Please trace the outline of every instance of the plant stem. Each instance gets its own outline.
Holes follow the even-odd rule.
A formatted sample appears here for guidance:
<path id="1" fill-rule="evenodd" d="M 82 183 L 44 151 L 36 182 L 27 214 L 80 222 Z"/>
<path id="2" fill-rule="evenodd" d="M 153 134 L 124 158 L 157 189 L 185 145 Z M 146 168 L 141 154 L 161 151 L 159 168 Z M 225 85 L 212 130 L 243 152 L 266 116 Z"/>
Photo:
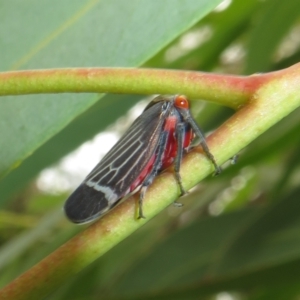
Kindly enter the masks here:
<path id="1" fill-rule="evenodd" d="M 32 70 L 26 71 L 4 72 L 0 74 L 0 95 L 16 95 L 50 93 L 64 93 L 68 92 L 83 93 L 120 93 L 143 94 L 184 94 L 190 98 L 199 98 L 236 108 L 245 103 L 249 98 L 253 90 L 262 82 L 263 76 L 245 77 L 213 74 L 198 72 L 175 70 L 143 69 L 119 68 L 76 68 L 72 69 Z"/>
<path id="2" fill-rule="evenodd" d="M 119 92 L 130 91 L 130 82 L 133 86 L 131 92 L 146 92 L 147 88 L 139 88 L 139 83 L 151 74 L 170 74 L 166 84 L 161 83 L 159 91 L 163 90 L 163 84 L 166 90 L 171 89 L 170 83 L 179 80 L 180 74 L 185 76 L 183 80 L 188 95 L 200 96 L 199 90 L 203 89 L 202 93 L 211 99 L 223 98 L 224 102 L 228 101 L 232 88 L 232 97 L 237 99 L 248 98 L 248 102 L 208 138 L 208 145 L 220 165 L 238 152 L 273 125 L 286 116 L 300 105 L 299 87 L 300 83 L 300 63 L 290 68 L 277 72 L 249 77 L 239 78 L 240 84 L 236 81 L 236 86 L 232 86 L 235 77 L 188 72 L 174 71 L 109 69 L 109 70 L 90 69 L 84 74 L 78 70 L 72 70 L 74 82 L 70 84 L 64 81 L 70 90 L 83 74 L 91 89 L 94 83 L 94 91 L 111 87 L 115 84 L 113 74 L 120 74 L 117 80 L 118 84 L 123 80 L 128 88 Z M 168 170 L 156 178 L 156 179 L 147 192 L 144 208 L 147 220 L 136 220 L 136 195 L 132 196 L 101 219 L 79 234 L 0 291 L 0 298 L 9 300 L 40 299 L 49 294 L 71 276 L 75 274 L 129 235 L 174 201 L 178 196 L 178 188 L 172 170 Z M 214 168 L 206 157 L 202 153 L 200 148 L 196 148 L 183 159 L 181 174 L 184 186 L 187 190 L 194 186 L 204 177 L 213 172 Z M 32 73 L 32 77 L 24 78 L 24 86 L 18 90 L 15 94 L 30 90 L 31 83 L 35 88 L 35 93 L 50 91 L 50 84 L 37 89 L 35 80 L 40 81 L 35 77 L 42 74 L 42 78 L 48 74 L 54 81 L 59 80 L 54 76 L 61 76 L 63 71 L 37 71 Z M 125 74 L 131 72 L 136 79 L 127 81 Z M 88 90 L 87 85 L 77 86 L 78 91 Z M 7 84 L 5 93 L 9 94 L 12 82 Z M 243 101 L 232 101 L 234 107 Z M 191 88 L 192 84 L 198 92 L 193 92 Z M 219 84 L 218 88 L 212 90 L 212 86 Z M 70 74 L 65 77 L 73 78 Z M 107 77 L 103 79 L 105 71 Z M 56 91 L 61 91 L 59 87 Z"/>

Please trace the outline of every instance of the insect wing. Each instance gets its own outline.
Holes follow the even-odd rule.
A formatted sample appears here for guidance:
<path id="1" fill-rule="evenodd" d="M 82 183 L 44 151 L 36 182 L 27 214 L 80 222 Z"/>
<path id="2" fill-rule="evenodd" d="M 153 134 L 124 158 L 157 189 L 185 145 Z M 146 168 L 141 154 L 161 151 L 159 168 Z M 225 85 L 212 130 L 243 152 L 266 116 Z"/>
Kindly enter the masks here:
<path id="1" fill-rule="evenodd" d="M 170 102 L 166 101 L 161 101 L 151 106 L 142 113 L 134 122 L 123 136 L 91 172 L 82 183 L 70 196 L 67 200 L 64 207 L 65 212 L 68 218 L 75 223 L 82 223 L 90 221 L 102 215 L 116 205 L 120 199 L 130 192 L 130 187 L 136 180 L 155 153 L 164 121 L 168 113 L 170 106 Z"/>

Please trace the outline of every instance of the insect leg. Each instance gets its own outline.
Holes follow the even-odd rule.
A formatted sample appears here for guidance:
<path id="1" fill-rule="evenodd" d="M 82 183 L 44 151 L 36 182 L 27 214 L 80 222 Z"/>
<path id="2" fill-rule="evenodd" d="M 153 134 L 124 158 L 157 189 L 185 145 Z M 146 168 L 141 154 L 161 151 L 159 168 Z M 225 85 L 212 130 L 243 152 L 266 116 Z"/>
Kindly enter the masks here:
<path id="1" fill-rule="evenodd" d="M 216 175 L 220 174 L 222 170 L 221 169 L 216 162 L 215 158 L 214 157 L 210 151 L 206 142 L 205 137 L 202 131 L 192 117 L 190 115 L 184 119 L 191 125 L 191 126 L 194 132 L 200 139 L 200 143 L 205 153 L 208 158 L 213 164 L 215 168 L 215 175 Z"/>
<path id="2" fill-rule="evenodd" d="M 155 177 L 159 171 L 162 165 L 162 161 L 164 153 L 166 147 L 167 139 L 169 133 L 167 131 L 163 131 L 159 140 L 156 156 L 153 166 L 150 172 L 146 177 L 143 182 L 142 185 L 140 192 L 139 203 L 139 207 L 138 218 L 145 218 L 144 214 L 143 213 L 143 201 L 146 191 L 148 187 L 153 181 Z"/>
<path id="3" fill-rule="evenodd" d="M 231 163 L 232 165 L 236 164 L 239 156 L 240 155 L 236 154 L 234 156 L 230 158 Z"/>
<path id="4" fill-rule="evenodd" d="M 183 154 L 183 149 L 185 134 L 185 124 L 183 123 L 178 123 L 176 127 L 176 133 L 177 147 L 177 151 L 176 156 L 174 162 L 175 177 L 180 189 L 181 195 L 181 196 L 185 194 L 186 192 L 184 188 L 183 189 L 182 181 L 180 173 L 180 168 L 182 160 Z"/>
<path id="5" fill-rule="evenodd" d="M 185 124 L 183 123 L 178 123 L 176 127 L 176 133 L 175 131 L 177 143 L 177 151 L 174 163 L 175 178 L 179 186 L 181 195 L 179 196 L 183 196 L 186 192 L 182 184 L 182 178 L 181 180 L 180 170 L 183 154 L 184 149 L 183 148 L 185 136 Z M 183 204 L 175 200 L 174 205 L 178 207 L 184 206 L 183 205 Z"/>

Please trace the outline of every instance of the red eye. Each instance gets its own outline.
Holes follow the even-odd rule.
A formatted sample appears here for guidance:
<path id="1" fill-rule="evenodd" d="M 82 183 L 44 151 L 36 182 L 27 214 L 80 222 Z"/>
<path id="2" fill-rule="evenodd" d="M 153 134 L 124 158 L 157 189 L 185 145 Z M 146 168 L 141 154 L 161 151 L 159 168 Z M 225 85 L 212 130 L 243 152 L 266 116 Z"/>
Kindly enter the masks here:
<path id="1" fill-rule="evenodd" d="M 183 95 L 180 95 L 176 96 L 176 97 L 174 101 L 174 105 L 178 108 L 189 109 L 189 103 L 187 98 L 185 98 L 187 97 Z"/>

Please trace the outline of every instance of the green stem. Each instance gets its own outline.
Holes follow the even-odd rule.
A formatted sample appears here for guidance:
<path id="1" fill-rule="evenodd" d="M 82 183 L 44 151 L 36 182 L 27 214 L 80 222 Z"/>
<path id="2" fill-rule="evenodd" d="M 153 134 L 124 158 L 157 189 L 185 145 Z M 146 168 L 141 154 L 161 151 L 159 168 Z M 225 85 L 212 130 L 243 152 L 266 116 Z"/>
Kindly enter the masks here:
<path id="1" fill-rule="evenodd" d="M 136 220 L 136 195 L 131 197 L 98 221 L 72 239 L 0 291 L 0 299 L 18 300 L 29 299 L 41 299 L 54 290 L 70 277 L 78 272 L 129 235 L 174 201 L 178 196 L 178 188 L 171 170 L 168 170 L 156 178 L 147 193 L 144 208 L 147 220 Z M 242 78 L 244 93 L 240 87 L 233 89 L 233 97 L 237 96 L 235 91 L 240 90 L 241 96 L 251 92 L 248 103 L 242 107 L 239 111 L 214 132 L 208 139 L 208 145 L 220 165 L 238 152 L 273 125 L 286 116 L 300 105 L 299 87 L 300 83 L 300 64 L 279 72 Z M 206 157 L 201 153 L 201 149 L 197 148 L 184 157 L 181 170 L 184 187 L 188 189 L 194 186 L 203 178 L 213 171 L 213 167 Z M 217 99 L 219 95 L 223 96 L 224 90 L 220 87 L 210 92 L 211 98 Z M 223 76 L 223 89 L 230 88 L 227 83 L 228 76 Z M 138 72 L 142 74 L 143 70 L 132 70 L 137 77 L 135 85 L 138 86 Z M 186 72 L 185 78 L 192 78 L 192 72 Z M 194 84 L 200 80 L 196 72 Z M 208 88 L 204 87 L 205 93 L 208 94 Z M 47 91 L 45 87 L 39 91 Z M 123 72 L 116 70 L 108 72 Z M 219 84 L 221 79 L 217 75 Z M 205 85 L 202 81 L 199 86 Z M 205 78 L 210 77 L 206 73 Z M 95 81 L 94 75 L 91 81 Z M 225 98 L 229 98 L 229 94 Z"/>
<path id="2" fill-rule="evenodd" d="M 155 94 L 184 94 L 191 98 L 200 98 L 219 103 L 219 104 L 236 108 L 245 103 L 249 98 L 253 89 L 256 85 L 261 83 L 262 77 L 247 77 L 211 74 L 198 72 L 174 70 L 142 69 L 118 68 L 79 68 L 75 69 L 64 69 L 42 70 L 7 72 L 0 73 L 0 95 L 14 95 L 48 93 L 63 93 L 67 92 L 84 93 L 90 92 L 105 93 Z"/>

